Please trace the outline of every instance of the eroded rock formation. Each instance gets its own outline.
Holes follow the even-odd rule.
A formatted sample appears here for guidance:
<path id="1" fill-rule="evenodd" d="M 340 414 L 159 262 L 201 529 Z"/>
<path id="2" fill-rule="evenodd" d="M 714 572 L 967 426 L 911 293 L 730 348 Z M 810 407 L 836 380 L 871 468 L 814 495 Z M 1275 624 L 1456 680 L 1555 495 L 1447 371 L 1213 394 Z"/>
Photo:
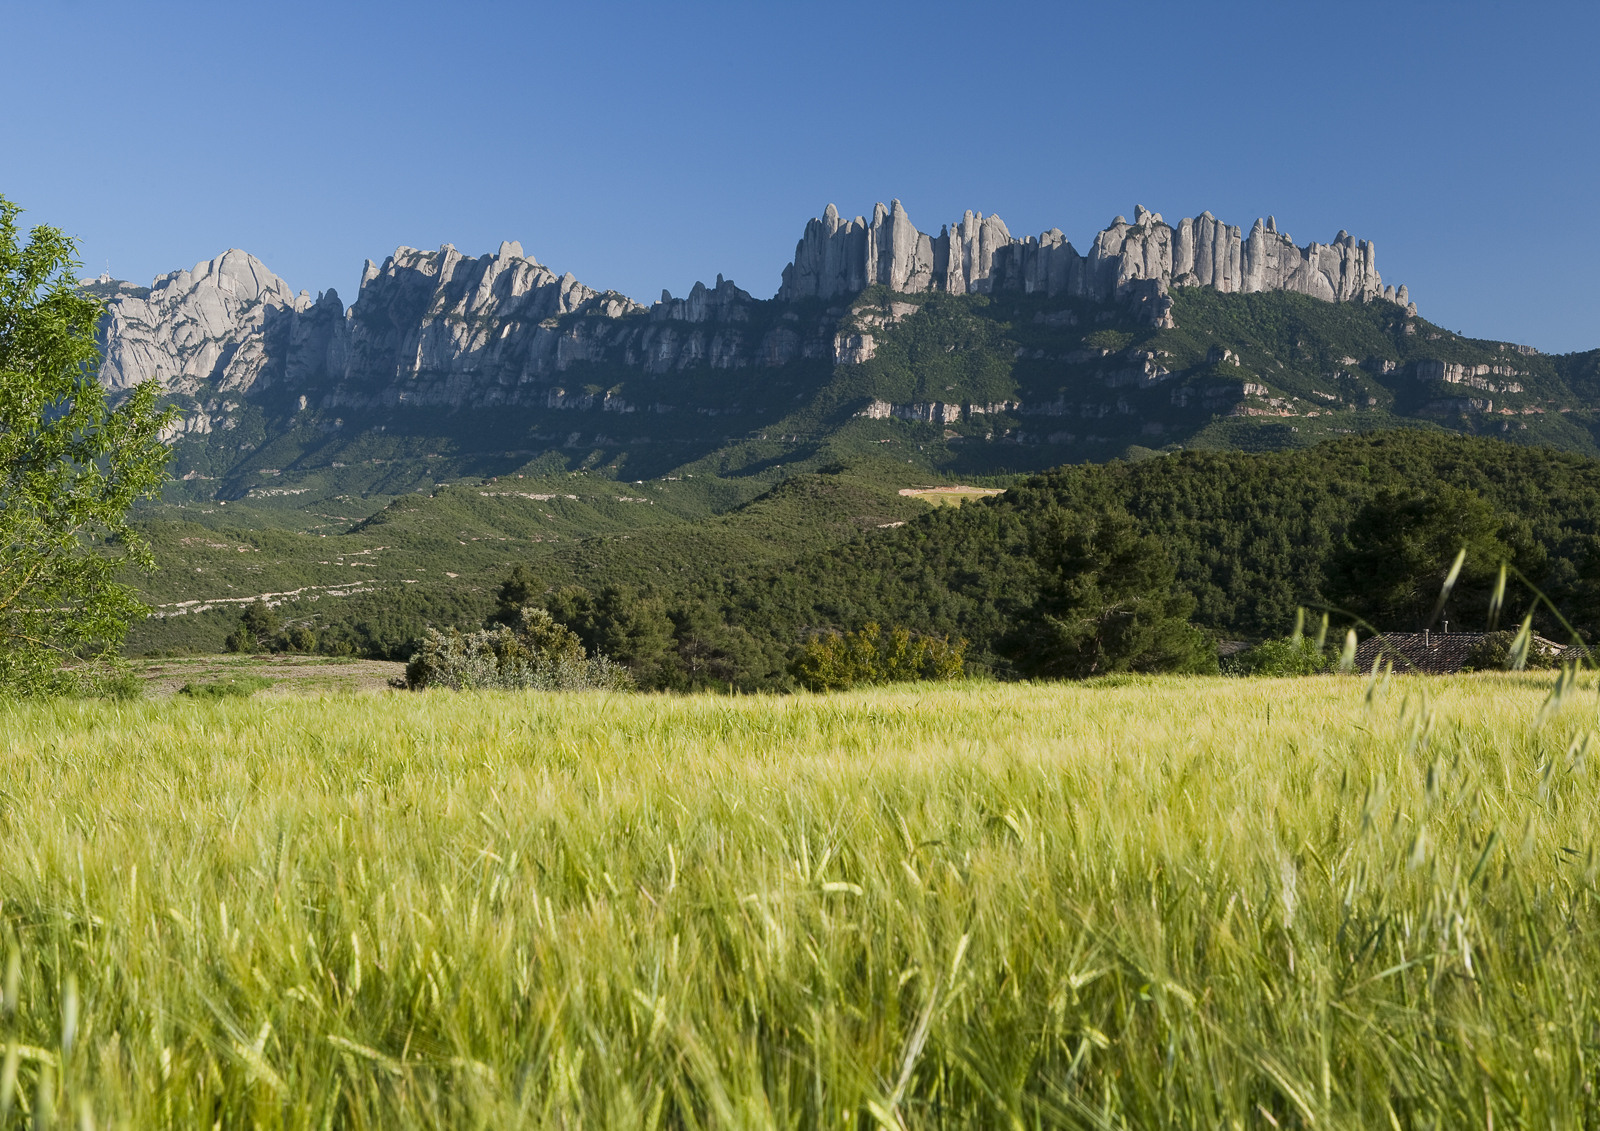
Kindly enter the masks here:
<path id="1" fill-rule="evenodd" d="M 646 307 L 617 292 L 593 290 L 569 274 L 558 275 L 509 241 L 492 254 L 467 257 L 448 244 L 433 252 L 401 246 L 380 265 L 367 261 L 358 299 L 347 312 L 335 291 L 295 293 L 260 261 L 239 249 L 154 280 L 148 294 L 104 280 L 90 286 L 108 299 L 101 380 L 115 391 L 152 379 L 185 408 L 173 434 L 232 428 L 243 396 L 276 413 L 400 405 L 663 411 L 669 406 L 641 406 L 562 376 L 578 365 L 619 364 L 648 377 L 702 365 L 725 370 L 771 367 L 805 359 L 852 365 L 871 359 L 889 325 L 916 312 L 915 304 L 888 302 L 879 314 L 849 317 L 849 299 L 873 284 L 899 293 L 1027 292 L 1121 302 L 1150 324 L 1171 326 L 1172 286 L 1207 286 L 1225 292 L 1292 290 L 1329 301 L 1409 300 L 1406 290 L 1384 287 L 1376 271 L 1374 247 L 1340 232 L 1332 243 L 1298 246 L 1268 217 L 1245 234 L 1205 213 L 1172 226 L 1140 206 L 1131 223 L 1119 216 L 1080 254 L 1058 229 L 1018 240 L 997 216 L 968 212 L 934 236 L 917 230 L 898 199 L 867 218 L 842 219 L 832 205 L 807 225 L 774 303 L 762 303 L 724 277 Z M 1119 371 L 1118 381 L 1138 388 L 1165 378 L 1166 370 L 1150 357 Z M 1067 310 L 1048 319 L 1076 321 Z M 928 406 L 929 420 L 949 410 Z"/>
<path id="2" fill-rule="evenodd" d="M 1385 288 L 1375 266 L 1375 245 L 1340 232 L 1330 244 L 1311 243 L 1301 248 L 1277 229 L 1275 218 L 1258 219 L 1248 235 L 1206 213 L 1171 226 L 1140 205 L 1131 224 L 1121 215 L 1096 236 L 1085 257 L 1056 229 L 1024 239 L 1013 238 L 999 217 L 970 213 L 935 237 L 916 230 L 897 199 L 889 208 L 877 205 L 870 223 L 860 217 L 845 222 L 831 203 L 821 219 L 809 221 L 776 297 L 786 301 L 853 294 L 875 283 L 899 292 L 938 290 L 956 293 L 1024 291 L 1102 300 L 1127 299 L 1150 304 L 1144 314 L 1157 324 L 1170 317 L 1170 304 L 1160 301 L 1172 286 L 1207 286 L 1226 293 L 1293 291 L 1328 301 L 1367 301 L 1383 297 L 1407 306 L 1406 288 Z"/>
<path id="3" fill-rule="evenodd" d="M 273 356 L 293 350 L 301 364 L 319 364 L 308 356 L 328 339 L 344 313 L 332 289 L 314 301 L 305 290 L 296 295 L 257 258 L 234 248 L 214 259 L 154 279 L 147 296 L 121 295 L 108 303 L 101 379 L 113 391 L 153 378 L 168 392 L 191 395 L 206 391 L 245 393 L 256 387 L 283 358 Z"/>

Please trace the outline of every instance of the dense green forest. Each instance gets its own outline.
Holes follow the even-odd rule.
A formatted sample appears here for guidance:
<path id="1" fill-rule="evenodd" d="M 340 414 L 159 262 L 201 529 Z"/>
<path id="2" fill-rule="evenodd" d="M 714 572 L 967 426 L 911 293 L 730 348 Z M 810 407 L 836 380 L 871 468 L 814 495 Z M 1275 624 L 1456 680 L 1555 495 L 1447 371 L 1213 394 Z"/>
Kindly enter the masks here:
<path id="1" fill-rule="evenodd" d="M 1427 620 L 1450 562 L 1463 546 L 1469 557 L 1443 618 L 1461 630 L 1485 627 L 1488 590 L 1502 560 L 1546 594 L 1588 640 L 1600 631 L 1600 461 L 1574 454 L 1438 433 L 1394 431 L 1275 453 L 1185 452 L 1139 461 L 1065 467 L 1027 479 L 992 499 L 936 508 L 871 487 L 882 468 L 841 466 L 793 477 L 731 514 L 555 544 L 500 544 L 483 554 L 475 589 L 455 606 L 428 604 L 460 589 L 405 586 L 346 597 L 340 611 L 352 620 L 323 628 L 324 647 L 405 656 L 416 634 L 406 627 L 429 615 L 470 625 L 530 603 L 543 604 L 593 648 L 628 664 L 645 687 L 788 688 L 790 663 L 801 643 L 819 631 L 858 629 L 870 622 L 968 642 L 969 665 L 1001 677 L 1093 674 L 1078 661 L 1056 659 L 1038 632 L 1091 581 L 1101 602 L 1126 602 L 1154 592 L 1171 592 L 1169 604 L 1152 612 L 1145 654 L 1167 667 L 1202 667 L 1216 640 L 1262 640 L 1288 632 L 1298 607 L 1329 608 L 1336 624 L 1358 617 L 1383 630 L 1411 629 Z M 425 516 L 450 500 L 441 495 L 364 526 L 361 536 Z M 1505 615 L 1520 617 L 1530 606 L 1532 590 L 1514 579 Z M 1174 616 L 1198 628 L 1205 645 L 1169 633 Z M 1535 625 L 1548 636 L 1566 638 L 1559 621 L 1541 608 Z M 236 609 L 209 612 L 218 626 L 237 623 Z"/>
<path id="2" fill-rule="evenodd" d="M 791 639 L 817 627 L 853 627 L 869 620 L 970 639 L 969 659 L 1003 676 L 1027 672 L 1027 635 L 1050 583 L 1054 534 L 1087 513 L 1124 512 L 1174 568 L 1175 585 L 1194 600 L 1193 622 L 1220 639 L 1258 640 L 1289 632 L 1298 606 L 1330 607 L 1336 624 L 1360 616 L 1382 630 L 1409 630 L 1427 618 L 1457 549 L 1469 548 L 1467 564 L 1443 617 L 1462 630 L 1484 627 L 1488 588 L 1503 559 L 1544 592 L 1588 639 L 1600 629 L 1600 461 L 1567 453 L 1436 434 L 1395 432 L 1326 442 L 1306 450 L 1262 454 L 1188 452 L 1158 459 L 1065 468 L 1030 479 L 993 500 L 933 512 L 899 529 L 860 539 L 753 576 L 727 576 L 695 589 L 695 597 L 714 603 L 729 623 Z M 1530 604 L 1531 589 L 1512 583 L 1507 612 L 1520 617 Z M 1565 639 L 1560 623 L 1542 609 L 1534 619 L 1541 632 Z"/>

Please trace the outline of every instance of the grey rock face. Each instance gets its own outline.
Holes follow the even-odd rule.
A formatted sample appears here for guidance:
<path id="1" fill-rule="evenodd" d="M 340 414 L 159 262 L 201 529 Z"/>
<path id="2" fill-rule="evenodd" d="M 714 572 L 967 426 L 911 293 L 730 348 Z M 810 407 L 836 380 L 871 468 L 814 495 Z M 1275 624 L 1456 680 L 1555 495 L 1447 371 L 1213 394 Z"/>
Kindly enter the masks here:
<path id="1" fill-rule="evenodd" d="M 874 336 L 870 334 L 852 334 L 841 332 L 834 337 L 834 361 L 835 365 L 846 364 L 860 364 L 869 360 L 874 356 L 876 348 Z"/>
<path id="2" fill-rule="evenodd" d="M 566 314 L 589 311 L 613 320 L 645 309 L 617 292 L 595 292 L 569 274 L 558 276 L 511 244 L 502 244 L 500 253 L 471 259 L 447 244 L 434 253 L 402 246 L 379 267 L 368 264 L 360 296 L 348 317 L 348 359 L 343 377 L 362 384 L 458 379 L 469 374 L 493 375 L 498 384 L 515 384 L 531 376 L 559 370 L 591 355 L 584 342 L 545 323 Z"/>
<path id="3" fill-rule="evenodd" d="M 651 308 L 651 319 L 657 321 L 674 320 L 698 323 L 710 321 L 748 321 L 748 305 L 752 300 L 752 296 L 718 274 L 714 290 L 697 281 L 686 299 L 674 299 L 668 291 L 663 291 L 661 301 Z"/>
<path id="4" fill-rule="evenodd" d="M 122 390 L 146 380 L 155 380 L 167 391 L 193 395 L 204 389 L 249 392 L 261 380 L 269 362 L 268 339 L 317 305 L 303 292 L 297 297 L 282 280 L 251 255 L 234 248 L 215 259 L 154 279 L 147 297 L 120 296 L 109 302 L 101 380 L 112 390 Z M 339 297 L 330 291 L 319 301 L 337 306 Z M 303 345 L 309 335 L 303 330 L 299 338 Z"/>
<path id="5" fill-rule="evenodd" d="M 932 290 L 960 293 L 1017 291 L 1135 302 L 1142 316 L 1157 324 L 1171 324 L 1171 304 L 1162 300 L 1172 286 L 1207 286 L 1222 292 L 1293 291 L 1328 301 L 1368 301 L 1382 297 L 1408 307 L 1406 290 L 1385 288 L 1375 266 L 1375 246 L 1340 232 L 1330 244 L 1311 243 L 1302 248 L 1277 229 L 1275 219 L 1258 220 L 1246 238 L 1240 228 L 1222 223 L 1209 213 L 1168 226 L 1159 215 L 1137 205 L 1132 224 L 1121 215 L 1095 237 L 1086 258 L 1056 229 L 1023 240 L 1012 237 L 999 217 L 970 213 L 932 239 L 915 231 L 898 200 L 889 209 L 876 205 L 873 220 L 842 221 L 831 203 L 821 219 L 809 222 L 776 297 L 786 301 L 849 295 L 877 282 L 901 292 Z M 923 267 L 931 248 L 931 270 Z"/>
<path id="6" fill-rule="evenodd" d="M 261 262 L 239 249 L 154 280 L 149 292 L 103 280 L 89 287 L 106 300 L 101 381 L 115 391 L 152 379 L 186 407 L 173 435 L 231 428 L 243 396 L 279 411 L 312 412 L 346 406 L 541 407 L 632 411 L 621 400 L 567 389 L 561 376 L 575 365 L 605 361 L 653 376 L 700 365 L 718 369 L 765 368 L 803 359 L 859 364 L 873 357 L 880 328 L 915 312 L 914 304 L 889 302 L 841 323 L 845 302 L 821 311 L 759 309 L 749 293 L 723 278 L 646 307 L 614 291 L 597 291 L 540 264 L 513 241 L 489 255 L 467 257 L 448 244 L 433 252 L 402 246 L 380 264 L 366 262 L 358 300 L 346 311 L 335 291 L 296 294 Z M 1173 226 L 1140 205 L 1096 235 L 1085 256 L 1057 229 L 1016 239 L 998 216 L 969 212 L 934 236 L 918 231 L 898 199 L 864 217 L 844 221 L 833 206 L 807 224 L 777 296 L 780 301 L 846 299 L 875 284 L 897 293 L 1040 293 L 1118 302 L 1150 325 L 1172 326 L 1171 287 L 1206 286 L 1225 292 L 1291 290 L 1329 301 L 1387 299 L 1414 313 L 1406 287 L 1385 288 L 1375 268 L 1375 249 L 1340 232 L 1331 244 L 1299 247 L 1268 218 L 1244 234 L 1206 213 Z"/>
<path id="7" fill-rule="evenodd" d="M 1208 210 L 1195 219 L 1181 219 L 1174 239 L 1173 284 L 1207 286 L 1225 293 L 1236 293 L 1240 288 L 1242 248 L 1239 228 L 1219 223 Z"/>
<path id="8" fill-rule="evenodd" d="M 993 404 L 959 404 L 935 401 L 906 404 L 894 404 L 877 398 L 854 415 L 869 419 L 903 419 L 936 424 L 950 424 L 989 414 L 1023 411 L 1022 402 L 1008 401 Z"/>
<path id="9" fill-rule="evenodd" d="M 1030 237 L 1007 244 L 991 257 L 990 289 L 996 291 L 1042 292 L 1051 295 L 1063 294 L 1076 297 L 1085 296 L 1093 291 L 1086 261 L 1057 228 L 1035 237 Z"/>
<path id="10" fill-rule="evenodd" d="M 113 288 L 102 327 L 102 382 L 117 391 L 150 379 L 187 406 L 167 438 L 232 428 L 244 394 L 270 409 L 293 413 L 400 405 L 444 408 L 512 406 L 629 412 L 637 408 L 619 398 L 566 387 L 561 376 L 577 364 L 602 361 L 634 367 L 643 375 L 664 374 L 703 364 L 716 369 L 778 366 L 800 359 L 870 358 L 871 334 L 853 344 L 836 344 L 836 318 L 767 319 L 765 329 L 750 328 L 751 295 L 720 275 L 712 288 L 697 282 L 685 299 L 664 295 L 649 309 L 613 291 L 599 292 L 542 265 L 509 241 L 493 254 L 470 258 L 448 244 L 433 252 L 403 246 L 381 264 L 366 262 L 359 298 L 347 311 L 331 289 L 317 300 L 291 289 L 256 259 L 238 251 L 156 280 L 148 299 Z M 899 285 L 920 284 L 919 264 L 931 263 L 931 251 L 912 240 L 908 259 L 884 269 L 902 273 Z M 886 213 L 881 233 L 892 252 L 895 221 Z M 670 411 L 670 406 L 648 405 L 638 411 Z"/>
<path id="11" fill-rule="evenodd" d="M 181 415 L 167 430 L 166 438 L 231 428 L 242 396 L 258 394 L 292 374 L 300 381 L 318 382 L 343 372 L 347 350 L 344 310 L 336 292 L 330 289 L 314 301 L 306 291 L 294 295 L 286 283 L 252 255 L 235 248 L 214 259 L 154 279 L 146 297 L 122 293 L 108 302 L 100 332 L 103 359 L 99 378 L 115 392 L 152 379 L 167 393 L 189 398 Z"/>
<path id="12" fill-rule="evenodd" d="M 1270 218 L 1264 223 L 1258 218 L 1243 246 L 1241 291 L 1285 290 L 1308 294 L 1326 301 L 1364 301 L 1383 296 L 1383 288 L 1375 266 L 1375 246 L 1366 241 L 1357 242 L 1344 231 L 1340 231 L 1331 245 L 1314 243 L 1299 249 L 1288 236 L 1277 232 L 1274 219 Z"/>
<path id="13" fill-rule="evenodd" d="M 982 292 L 988 290 L 996 253 L 1012 244 L 1012 237 L 1001 219 L 995 215 L 985 216 L 966 211 L 961 221 L 944 229 L 935 245 L 936 270 L 933 285 L 928 288 L 954 293 Z"/>
<path id="14" fill-rule="evenodd" d="M 852 295 L 870 285 L 883 284 L 898 292 L 931 290 L 935 267 L 935 252 L 932 238 L 914 228 L 899 200 L 893 200 L 889 208 L 876 204 L 870 225 L 861 217 L 843 222 L 831 203 L 821 219 L 811 219 L 797 248 L 794 262 L 785 269 L 778 297 L 786 302 L 807 297 L 831 298 L 840 295 Z"/>

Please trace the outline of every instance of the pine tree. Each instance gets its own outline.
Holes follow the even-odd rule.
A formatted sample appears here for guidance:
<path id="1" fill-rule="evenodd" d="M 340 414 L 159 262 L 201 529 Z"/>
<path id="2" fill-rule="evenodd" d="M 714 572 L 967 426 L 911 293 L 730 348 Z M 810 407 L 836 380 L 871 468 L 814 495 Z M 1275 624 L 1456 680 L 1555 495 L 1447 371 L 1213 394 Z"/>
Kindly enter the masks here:
<path id="1" fill-rule="evenodd" d="M 1045 522 L 1034 553 L 1045 575 L 1038 600 L 1011 643 L 1018 670 L 1030 676 L 1081 678 L 1118 672 L 1200 672 L 1216 670 L 1215 651 L 1204 634 L 1187 621 L 1195 606 L 1194 598 L 1175 585 L 1176 569 L 1162 544 L 1152 536 L 1139 536 L 1131 518 L 1123 511 L 1108 508 L 1078 513 L 1058 512 Z"/>

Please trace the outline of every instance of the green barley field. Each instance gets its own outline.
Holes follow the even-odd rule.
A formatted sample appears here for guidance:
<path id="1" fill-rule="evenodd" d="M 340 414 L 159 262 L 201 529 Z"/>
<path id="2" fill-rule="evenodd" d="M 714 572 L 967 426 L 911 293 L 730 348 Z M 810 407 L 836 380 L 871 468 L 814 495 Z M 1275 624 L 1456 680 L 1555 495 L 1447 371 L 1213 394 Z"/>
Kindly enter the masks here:
<path id="1" fill-rule="evenodd" d="M 444 693 L 56 704 L 0 708 L 0 945 L 6 952 L 0 1127 L 147 1128 L 1556 1128 L 1600 1126 L 1600 925 L 1595 687 L 1581 685 L 1558 711 L 1543 711 L 1551 676 L 1484 675 L 1445 679 L 1255 681 L 1169 678 L 1096 685 L 927 685 L 855 694 L 748 698 Z"/>

